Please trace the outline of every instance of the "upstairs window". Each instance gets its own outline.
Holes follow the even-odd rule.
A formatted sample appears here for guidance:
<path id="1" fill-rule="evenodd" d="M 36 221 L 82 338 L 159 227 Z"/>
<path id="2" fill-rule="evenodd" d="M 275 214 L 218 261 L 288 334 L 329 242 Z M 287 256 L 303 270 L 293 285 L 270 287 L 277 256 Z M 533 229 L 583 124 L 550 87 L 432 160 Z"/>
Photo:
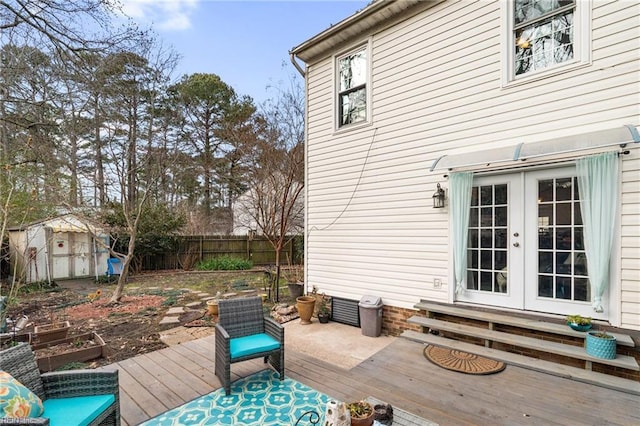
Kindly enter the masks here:
<path id="1" fill-rule="evenodd" d="M 575 0 L 515 0 L 514 12 L 515 60 L 515 76 L 544 69 L 562 63 L 574 60 L 574 30 Z"/>
<path id="2" fill-rule="evenodd" d="M 590 59 L 590 2 L 574 0 L 511 0 L 506 2 L 508 13 L 506 45 L 509 51 L 509 61 L 507 82 L 535 75 L 547 74 L 563 68 L 570 64 L 578 65 L 587 63 Z"/>
<path id="3" fill-rule="evenodd" d="M 338 126 L 340 128 L 348 125 L 367 121 L 368 102 L 367 95 L 368 66 L 367 49 L 366 45 L 337 58 L 338 90 L 337 96 Z"/>

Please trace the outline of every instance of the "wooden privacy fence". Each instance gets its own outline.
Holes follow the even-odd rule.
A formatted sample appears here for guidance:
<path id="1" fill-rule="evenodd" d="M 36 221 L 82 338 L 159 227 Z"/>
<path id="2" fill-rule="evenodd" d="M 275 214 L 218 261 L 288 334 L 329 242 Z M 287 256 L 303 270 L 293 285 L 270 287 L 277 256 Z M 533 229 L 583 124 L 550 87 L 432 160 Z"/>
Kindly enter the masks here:
<path id="1" fill-rule="evenodd" d="M 227 256 L 249 260 L 256 266 L 275 264 L 275 251 L 267 239 L 263 237 L 231 236 L 187 236 L 178 238 L 178 247 L 176 251 L 160 253 L 143 256 L 141 270 L 146 271 L 179 269 L 190 270 L 200 261 L 223 256 Z M 281 253 L 281 264 L 301 264 L 303 253 L 303 236 L 297 236 L 287 242 Z"/>

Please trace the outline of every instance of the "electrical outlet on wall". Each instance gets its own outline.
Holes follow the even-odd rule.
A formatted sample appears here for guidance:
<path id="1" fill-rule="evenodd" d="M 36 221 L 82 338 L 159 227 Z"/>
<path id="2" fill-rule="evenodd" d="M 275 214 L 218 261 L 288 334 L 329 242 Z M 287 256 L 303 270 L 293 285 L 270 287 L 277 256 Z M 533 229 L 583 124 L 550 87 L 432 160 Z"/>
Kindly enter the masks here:
<path id="1" fill-rule="evenodd" d="M 439 278 L 434 278 L 433 283 L 434 288 L 441 288 L 442 284 L 441 279 Z"/>

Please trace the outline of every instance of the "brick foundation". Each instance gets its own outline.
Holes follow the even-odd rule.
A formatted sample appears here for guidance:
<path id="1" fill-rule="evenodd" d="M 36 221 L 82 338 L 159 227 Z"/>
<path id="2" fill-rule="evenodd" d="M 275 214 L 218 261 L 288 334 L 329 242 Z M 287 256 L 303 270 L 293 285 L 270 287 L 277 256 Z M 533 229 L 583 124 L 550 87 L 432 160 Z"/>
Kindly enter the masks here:
<path id="1" fill-rule="evenodd" d="M 383 307 L 382 326 L 382 333 L 391 336 L 398 336 L 405 330 L 421 331 L 421 327 L 406 322 L 408 318 L 416 314 L 416 310 L 407 309 L 384 305 Z"/>

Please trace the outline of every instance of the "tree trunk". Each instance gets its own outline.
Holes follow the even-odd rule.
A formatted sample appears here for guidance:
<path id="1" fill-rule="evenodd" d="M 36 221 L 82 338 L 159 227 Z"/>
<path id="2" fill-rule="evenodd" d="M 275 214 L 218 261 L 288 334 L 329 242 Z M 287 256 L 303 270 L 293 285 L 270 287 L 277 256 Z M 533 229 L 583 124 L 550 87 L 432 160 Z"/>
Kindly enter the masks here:
<path id="1" fill-rule="evenodd" d="M 119 303 L 122 297 L 123 293 L 124 287 L 128 279 L 130 265 L 134 255 L 135 246 L 136 242 L 135 238 L 135 234 L 132 231 L 127 254 L 123 260 L 122 270 L 117 283 L 116 287 L 110 300 L 110 303 Z"/>
<path id="2" fill-rule="evenodd" d="M 275 247 L 275 255 L 276 271 L 275 288 L 274 290 L 275 302 L 279 302 L 279 286 L 281 271 L 281 265 L 280 263 L 282 246 L 279 244 Z"/>
<path id="3" fill-rule="evenodd" d="M 106 200 L 106 194 L 104 172 L 102 150 L 101 129 L 99 107 L 99 97 L 96 93 L 94 96 L 94 122 L 95 152 L 96 184 L 98 195 L 99 205 L 104 207 Z"/>

